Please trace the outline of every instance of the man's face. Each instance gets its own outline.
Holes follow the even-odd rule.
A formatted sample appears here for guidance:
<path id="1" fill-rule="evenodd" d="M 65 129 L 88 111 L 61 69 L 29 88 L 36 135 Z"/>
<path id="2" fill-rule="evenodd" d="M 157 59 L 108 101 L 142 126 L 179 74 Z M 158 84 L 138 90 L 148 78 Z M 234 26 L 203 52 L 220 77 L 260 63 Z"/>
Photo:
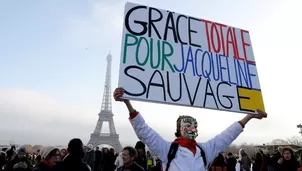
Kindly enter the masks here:
<path id="1" fill-rule="evenodd" d="M 26 157 L 26 153 L 22 152 L 19 152 L 18 155 L 19 160 L 20 159 L 24 159 Z"/>
<path id="2" fill-rule="evenodd" d="M 122 154 L 123 163 L 127 165 L 128 164 L 132 162 L 132 160 L 133 162 L 135 158 L 130 156 L 129 153 L 129 151 L 128 150 L 124 150 L 123 149 Z"/>
<path id="3" fill-rule="evenodd" d="M 185 117 L 181 119 L 180 124 L 180 130 L 181 136 L 191 139 L 195 139 L 198 135 L 197 124 L 197 122 L 195 118 L 191 117 L 187 116 L 189 117 Z"/>

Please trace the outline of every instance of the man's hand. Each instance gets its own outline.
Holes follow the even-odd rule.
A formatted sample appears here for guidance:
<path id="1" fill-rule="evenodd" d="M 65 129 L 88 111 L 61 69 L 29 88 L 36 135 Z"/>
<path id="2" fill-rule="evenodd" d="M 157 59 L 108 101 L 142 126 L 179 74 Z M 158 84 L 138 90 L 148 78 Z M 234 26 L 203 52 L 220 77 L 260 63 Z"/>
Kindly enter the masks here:
<path id="1" fill-rule="evenodd" d="M 122 88 L 116 88 L 114 92 L 114 96 L 113 94 L 115 100 L 118 101 L 124 102 L 126 105 L 128 109 L 129 113 L 132 113 L 136 111 L 133 107 L 130 102 L 130 100 L 126 99 L 122 99 L 122 97 L 124 94 L 125 90 Z"/>
<path id="2" fill-rule="evenodd" d="M 256 110 L 257 114 L 247 114 L 252 118 L 260 119 L 261 120 L 263 118 L 267 118 L 267 113 L 259 109 Z"/>
<path id="3" fill-rule="evenodd" d="M 263 118 L 267 118 L 267 113 L 261 110 L 258 109 L 256 110 L 257 114 L 248 114 L 241 120 L 240 121 L 241 125 L 242 123 L 244 127 L 250 120 L 251 119 L 255 118 L 261 120 Z"/>
<path id="4" fill-rule="evenodd" d="M 125 102 L 129 100 L 121 99 L 121 97 L 122 97 L 124 93 L 124 89 L 122 88 L 116 88 L 114 92 L 114 96 L 113 94 L 115 100 L 117 101 L 121 101 Z"/>

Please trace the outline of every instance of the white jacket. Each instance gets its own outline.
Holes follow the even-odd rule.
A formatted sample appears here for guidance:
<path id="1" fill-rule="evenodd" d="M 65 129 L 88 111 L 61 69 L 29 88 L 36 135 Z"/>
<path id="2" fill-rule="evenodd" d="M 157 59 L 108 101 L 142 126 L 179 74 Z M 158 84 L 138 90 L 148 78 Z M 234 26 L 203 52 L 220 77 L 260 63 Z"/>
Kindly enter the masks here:
<path id="1" fill-rule="evenodd" d="M 115 161 L 115 163 L 114 163 L 117 168 L 122 167 L 120 166 L 124 166 L 123 165 L 122 152 L 120 152 Z"/>
<path id="2" fill-rule="evenodd" d="M 165 140 L 156 132 L 146 124 L 140 113 L 134 118 L 130 120 L 130 121 L 138 138 L 149 147 L 149 148 L 165 165 L 167 162 L 167 157 L 170 147 L 171 143 Z M 204 150 L 208 166 L 214 158 L 234 141 L 239 135 L 243 130 L 242 126 L 237 122 L 233 123 L 233 124 L 220 134 L 216 136 L 212 139 L 204 143 L 198 143 L 199 146 Z M 200 154 L 200 149 L 196 146 L 196 152 L 195 157 L 189 149 L 179 146 L 178 150 L 175 157 L 172 161 L 170 165 L 169 171 L 205 171 L 204 163 Z"/>

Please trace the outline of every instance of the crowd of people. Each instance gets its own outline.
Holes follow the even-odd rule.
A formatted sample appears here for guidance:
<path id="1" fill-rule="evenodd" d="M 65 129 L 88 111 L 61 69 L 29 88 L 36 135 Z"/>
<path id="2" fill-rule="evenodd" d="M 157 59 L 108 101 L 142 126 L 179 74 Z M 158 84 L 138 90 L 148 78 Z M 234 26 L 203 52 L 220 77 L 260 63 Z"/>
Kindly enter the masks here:
<path id="1" fill-rule="evenodd" d="M 90 144 L 85 147 L 80 139 L 74 138 L 69 143 L 67 149 L 61 149 L 50 146 L 43 147 L 35 152 L 29 153 L 25 147 L 21 147 L 17 149 L 14 145 L 10 149 L 6 148 L 2 148 L 0 155 L 0 171 L 133 171 L 160 171 L 161 166 L 159 161 L 147 151 L 145 145 L 140 141 L 136 143 L 135 148 L 130 146 L 124 147 L 122 151 L 118 153 L 112 148 L 107 148 L 105 147 L 101 149 Z"/>
<path id="2" fill-rule="evenodd" d="M 246 153 L 244 149 L 240 149 L 237 154 L 230 153 L 226 154 L 222 152 L 214 159 L 210 166 L 209 171 L 235 171 L 238 163 L 240 171 L 301 171 L 302 163 L 302 154 L 300 149 L 295 152 L 292 148 L 288 147 L 279 147 L 278 149 L 270 154 L 268 153 L 264 153 L 262 149 L 258 150 L 254 155 L 250 156 Z"/>
<path id="3" fill-rule="evenodd" d="M 162 163 L 157 157 L 152 155 L 151 152 L 146 150 L 146 145 L 139 140 L 134 147 L 125 147 L 122 151 L 118 153 L 112 148 L 105 148 L 93 147 L 90 143 L 85 147 L 80 139 L 72 139 L 69 143 L 67 149 L 63 148 L 61 149 L 49 146 L 43 147 L 35 152 L 31 153 L 27 152 L 25 147 L 20 147 L 18 150 L 14 145 L 10 149 L 6 148 L 2 149 L 0 157 L 0 170 L 3 171 L 164 171 L 165 169 Z M 222 152 L 212 161 L 207 169 L 209 171 L 236 171 L 238 164 L 241 171 L 301 171 L 302 163 L 302 150 L 295 151 L 288 147 L 279 148 L 272 154 L 264 153 L 262 149 L 260 150 L 250 157 L 243 148 L 237 153 L 226 153 Z"/>

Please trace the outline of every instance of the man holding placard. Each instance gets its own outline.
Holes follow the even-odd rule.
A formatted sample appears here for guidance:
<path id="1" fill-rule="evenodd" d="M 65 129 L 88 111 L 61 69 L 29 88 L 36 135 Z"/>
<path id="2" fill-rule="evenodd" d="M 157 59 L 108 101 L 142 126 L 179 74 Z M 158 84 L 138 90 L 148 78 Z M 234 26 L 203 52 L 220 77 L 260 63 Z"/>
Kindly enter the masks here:
<path id="1" fill-rule="evenodd" d="M 194 140 L 197 136 L 197 123 L 196 119 L 190 116 L 180 116 L 177 121 L 176 136 L 177 137 L 174 142 L 169 142 L 165 140 L 156 132 L 146 124 L 141 114 L 134 109 L 129 100 L 120 98 L 124 95 L 124 88 L 117 88 L 114 93 L 114 97 L 116 101 L 123 101 L 126 105 L 130 114 L 129 118 L 135 132 L 139 139 L 146 144 L 153 153 L 167 166 L 166 171 L 201 171 L 206 169 L 214 158 L 235 140 L 243 130 L 244 126 L 252 119 L 259 119 L 266 118 L 267 114 L 263 111 L 257 109 L 257 114 L 248 114 L 241 120 L 234 123 L 224 131 L 210 140 L 204 143 L 198 143 Z"/>

